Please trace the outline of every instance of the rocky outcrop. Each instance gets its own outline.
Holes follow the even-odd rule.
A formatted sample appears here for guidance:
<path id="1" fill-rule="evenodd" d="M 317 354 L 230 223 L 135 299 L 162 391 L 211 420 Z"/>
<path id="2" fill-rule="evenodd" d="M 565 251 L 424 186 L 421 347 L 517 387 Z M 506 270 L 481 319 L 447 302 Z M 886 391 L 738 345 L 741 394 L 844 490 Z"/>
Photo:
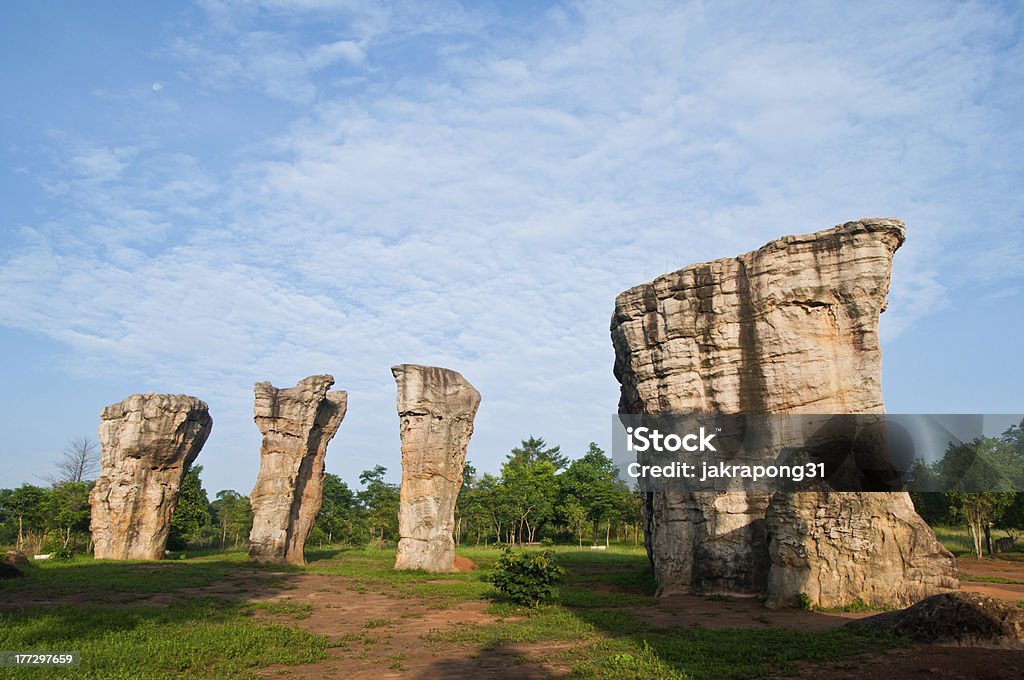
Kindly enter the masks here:
<path id="1" fill-rule="evenodd" d="M 622 414 L 723 413 L 787 413 L 826 414 L 882 413 L 881 358 L 877 334 L 879 315 L 885 308 L 893 254 L 906 238 L 903 223 L 894 219 L 863 219 L 811 234 L 784 237 L 742 256 L 693 265 L 619 294 L 611 326 Z M 924 595 L 952 586 L 953 559 L 913 511 L 906 493 L 845 494 L 749 493 L 701 493 L 667 490 L 648 494 L 645 515 L 646 542 L 662 594 L 698 592 L 767 593 L 771 602 L 789 602 L 803 592 L 816 604 L 834 606 L 851 603 L 869 591 L 878 602 L 903 603 L 905 591 Z M 889 537 L 913 537 L 909 557 Z M 807 592 L 811 580 L 830 585 Z M 834 520 L 849 529 L 829 528 Z M 803 544 L 794 543 L 802 529 Z"/>
<path id="2" fill-rule="evenodd" d="M 480 394 L 457 372 L 442 368 L 404 364 L 391 368 L 397 384 L 397 401 L 402 447 L 402 481 L 400 495 L 399 526 L 400 537 L 394 569 L 421 569 L 434 572 L 454 571 L 454 509 L 462 482 L 467 446 L 473 431 L 473 421 L 480 402 Z"/>
<path id="3" fill-rule="evenodd" d="M 262 562 L 304 565 L 304 547 L 321 506 L 326 448 L 344 418 L 347 407 L 347 394 L 343 391 L 329 391 L 335 380 L 330 374 L 306 377 L 293 387 L 279 390 L 267 381 L 255 384 L 254 419 L 263 436 L 258 479 L 250 497 L 254 516 L 250 539 L 250 558 Z"/>
<path id="4" fill-rule="evenodd" d="M 883 613 L 847 624 L 846 628 L 857 630 L 882 630 L 917 642 L 962 645 L 994 646 L 1024 649 L 1024 610 L 996 598 L 975 593 L 958 592 L 933 595 L 904 610 Z"/>
<path id="5" fill-rule="evenodd" d="M 803 595 L 818 606 L 837 607 L 862 602 L 873 607 L 907 606 L 933 594 L 959 589 L 959 582 L 955 564 L 949 553 L 936 539 L 931 529 L 916 513 L 907 493 L 871 493 L 807 492 L 778 494 L 769 507 L 767 518 L 771 565 L 767 590 L 769 606 L 797 606 Z"/>
<path id="6" fill-rule="evenodd" d="M 102 410 L 99 437 L 102 448 L 100 475 L 90 495 L 92 533 L 95 557 L 101 559 L 132 560 L 158 560 L 164 557 L 171 519 L 177 504 L 179 489 L 184 476 L 199 454 L 211 431 L 212 423 L 207 404 L 195 397 L 149 393 L 133 395 Z"/>

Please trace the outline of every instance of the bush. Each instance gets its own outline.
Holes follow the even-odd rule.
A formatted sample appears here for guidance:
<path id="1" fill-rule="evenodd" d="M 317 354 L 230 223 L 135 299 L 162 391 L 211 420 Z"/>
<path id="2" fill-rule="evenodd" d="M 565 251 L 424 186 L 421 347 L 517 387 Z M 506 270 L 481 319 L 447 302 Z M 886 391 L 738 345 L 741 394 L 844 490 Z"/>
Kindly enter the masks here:
<path id="1" fill-rule="evenodd" d="M 524 553 L 517 553 L 506 547 L 501 557 L 497 560 L 494 573 L 490 576 L 489 581 L 512 602 L 520 605 L 534 607 L 551 598 L 553 586 L 561 579 L 563 571 L 556 561 L 551 551 L 545 551 L 528 555 Z"/>

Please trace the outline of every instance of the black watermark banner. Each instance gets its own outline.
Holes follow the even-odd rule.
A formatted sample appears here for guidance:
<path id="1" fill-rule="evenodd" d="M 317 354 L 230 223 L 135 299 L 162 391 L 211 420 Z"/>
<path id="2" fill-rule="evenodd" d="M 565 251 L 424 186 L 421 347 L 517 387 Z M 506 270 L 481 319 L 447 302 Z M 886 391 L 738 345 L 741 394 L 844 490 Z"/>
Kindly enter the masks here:
<path id="1" fill-rule="evenodd" d="M 751 414 L 665 413 L 652 415 L 620 415 L 613 417 L 613 459 L 623 479 L 645 491 L 671 490 L 701 492 L 849 491 L 1006 492 L 1024 491 L 1024 414 Z"/>

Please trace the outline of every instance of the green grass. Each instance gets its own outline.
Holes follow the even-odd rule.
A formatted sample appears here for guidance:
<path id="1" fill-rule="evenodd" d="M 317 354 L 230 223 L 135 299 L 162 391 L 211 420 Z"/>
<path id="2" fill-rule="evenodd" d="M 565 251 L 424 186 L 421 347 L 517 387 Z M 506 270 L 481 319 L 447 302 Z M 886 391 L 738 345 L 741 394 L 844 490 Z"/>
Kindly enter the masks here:
<path id="1" fill-rule="evenodd" d="M 216 553 L 157 563 L 130 563 L 83 560 L 39 564 L 27 578 L 5 582 L 2 588 L 40 598 L 84 595 L 101 601 L 0 612 L 0 650 L 80 651 L 82 666 L 52 673 L 64 677 L 101 678 L 155 677 L 248 678 L 261 666 L 311 663 L 325 657 L 328 646 L 344 647 L 344 654 L 379 655 L 379 667 L 403 671 L 405 657 L 382 644 L 404 625 L 405 617 L 367 619 L 359 631 L 333 641 L 297 628 L 297 622 L 310 616 L 316 604 L 263 597 L 287 592 L 299 573 L 325 574 L 350 590 L 352 599 L 369 592 L 411 601 L 420 611 L 450 607 L 497 596 L 487 579 L 501 551 L 494 549 L 459 549 L 482 568 L 468 573 L 442 574 L 392 570 L 394 554 L 391 550 L 337 547 L 307 552 L 307 568 L 250 566 L 244 553 Z M 555 602 L 530 611 L 495 600 L 487 610 L 498 619 L 490 624 L 460 624 L 424 635 L 421 642 L 439 653 L 453 645 L 469 653 L 527 644 L 520 662 L 543 661 L 569 670 L 573 678 L 753 678 L 794 671 L 797 663 L 849 659 L 896 646 L 895 639 L 841 631 L 805 632 L 771 626 L 766 617 L 751 617 L 763 625 L 744 630 L 711 630 L 700 627 L 659 626 L 645 620 L 641 611 L 656 604 L 648 561 L 642 548 L 616 547 L 598 552 L 557 545 L 553 550 L 569 575 L 555 590 Z M 255 601 L 216 599 L 186 589 L 214 585 L 233 593 L 245 586 Z M 170 593 L 161 606 L 131 601 L 157 593 Z M 0 677 L 23 677 L 23 671 L 0 669 Z"/>
<path id="2" fill-rule="evenodd" d="M 840 630 L 824 632 L 806 632 L 782 629 L 708 629 L 652 626 L 621 610 L 585 610 L 582 614 L 560 605 L 544 605 L 534 611 L 507 609 L 498 613 L 529 615 L 488 625 L 463 625 L 447 631 L 436 631 L 428 636 L 428 641 L 479 645 L 486 649 L 496 649 L 515 644 L 555 641 L 573 643 L 565 652 L 550 659 L 570 664 L 573 678 L 749 678 L 792 671 L 798 661 L 823 662 L 887 650 L 901 644 L 889 636 L 863 635 Z"/>
<path id="3" fill-rule="evenodd" d="M 279 600 L 277 601 L 262 601 L 253 603 L 250 605 L 253 609 L 257 609 L 265 611 L 270 614 L 287 617 L 296 620 L 301 620 L 309 617 L 314 609 L 313 605 L 308 603 L 299 603 L 286 600 Z"/>
<path id="4" fill-rule="evenodd" d="M 969 528 L 965 526 L 933 526 L 932 528 L 940 542 L 957 557 L 965 556 L 974 557 L 974 543 Z M 991 536 L 993 543 L 999 538 L 1007 536 L 1005 532 L 994 530 Z M 1000 553 L 999 557 L 1018 556 L 1020 552 Z"/>
<path id="5" fill-rule="evenodd" d="M 157 562 L 140 562 L 95 560 L 86 556 L 79 556 L 69 561 L 55 561 L 36 562 L 27 579 L 0 581 L 0 593 L 14 590 L 32 592 L 48 597 L 80 593 L 116 591 L 122 593 L 163 593 L 208 586 L 238 577 L 241 569 L 247 576 L 295 569 L 290 567 L 266 566 L 248 562 L 244 552 L 232 552 L 184 560 L 172 560 Z"/>
<path id="6" fill-rule="evenodd" d="M 236 603 L 207 599 L 166 607 L 65 606 L 43 609 L 20 609 L 0 613 L 0 650 L 76 651 L 81 653 L 81 665 L 72 669 L 52 669 L 47 673 L 60 677 L 89 678 L 167 678 L 171 677 L 232 678 L 251 677 L 251 669 L 276 663 L 293 664 L 313 662 L 324 658 L 329 642 L 327 638 L 275 623 L 255 621 L 246 606 Z M 0 677 L 21 678 L 25 672 L 19 669 L 0 669 Z"/>
<path id="7" fill-rule="evenodd" d="M 960 580 L 968 582 L 979 582 L 1001 584 L 1024 585 L 1024 580 L 1018 580 L 995 576 L 972 575 L 961 572 L 960 575 Z"/>

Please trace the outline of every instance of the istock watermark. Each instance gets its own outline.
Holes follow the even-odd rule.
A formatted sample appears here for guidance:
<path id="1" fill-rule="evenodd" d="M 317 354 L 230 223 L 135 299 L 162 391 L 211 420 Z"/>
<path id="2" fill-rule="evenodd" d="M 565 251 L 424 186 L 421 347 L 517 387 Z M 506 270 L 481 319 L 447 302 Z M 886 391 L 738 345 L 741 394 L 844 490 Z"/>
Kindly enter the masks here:
<path id="1" fill-rule="evenodd" d="M 675 433 L 664 435 L 656 429 L 641 426 L 636 428 L 626 427 L 627 443 L 627 449 L 636 452 L 645 452 L 649 450 L 675 452 L 682 450 L 690 452 L 703 451 L 718 451 L 712 443 L 715 433 L 706 433 L 705 428 L 701 427 L 698 433 L 679 435 Z"/>
<path id="2" fill-rule="evenodd" d="M 663 413 L 615 416 L 613 420 L 613 457 L 623 479 L 636 482 L 642 491 L 669 490 L 721 492 L 726 491 L 762 492 L 832 490 L 836 491 L 1009 492 L 1024 491 L 1024 414 L 747 414 Z"/>

